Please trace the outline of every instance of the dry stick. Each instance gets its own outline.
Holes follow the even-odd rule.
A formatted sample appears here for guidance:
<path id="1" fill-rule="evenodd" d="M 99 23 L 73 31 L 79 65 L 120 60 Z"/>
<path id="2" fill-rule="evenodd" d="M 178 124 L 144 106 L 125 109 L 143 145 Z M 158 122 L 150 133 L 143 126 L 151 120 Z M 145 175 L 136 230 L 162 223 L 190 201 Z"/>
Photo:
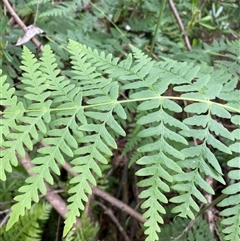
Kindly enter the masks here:
<path id="1" fill-rule="evenodd" d="M 100 206 L 101 206 L 102 209 L 104 209 L 104 213 L 109 216 L 118 229 L 122 236 L 124 237 L 125 241 L 131 241 L 124 229 L 121 225 L 118 220 L 115 216 L 112 210 L 113 209 L 111 209 L 107 207 L 103 204 L 97 201 L 95 201 L 96 204 Z"/>
<path id="2" fill-rule="evenodd" d="M 94 195 L 96 195 L 100 197 L 114 206 L 127 213 L 141 223 L 147 222 L 145 221 L 147 220 L 143 218 L 141 214 L 140 214 L 129 206 L 121 201 L 112 196 L 106 192 L 91 184 L 90 185 L 90 186 Z M 62 166 L 70 175 L 74 176 L 74 177 L 78 175 L 78 174 L 72 171 L 71 170 L 72 167 L 71 166 L 68 162 L 64 162 L 66 163 Z M 41 141 L 41 145 L 47 147 L 45 146 L 49 146 Z"/>
<path id="3" fill-rule="evenodd" d="M 27 28 L 25 24 L 24 23 L 16 13 L 10 4 L 9 4 L 8 0 L 2 0 L 8 11 L 17 23 L 23 30 L 25 33 L 27 30 Z M 31 39 L 32 41 L 36 46 L 36 47 L 40 49 L 41 52 L 43 50 L 43 46 L 42 46 L 41 42 L 39 42 L 37 38 L 34 37 Z"/>
<path id="4" fill-rule="evenodd" d="M 189 51 L 193 50 L 192 49 L 188 36 L 185 31 L 185 29 L 179 15 L 177 10 L 172 0 L 168 0 L 168 2 L 175 18 L 180 29 L 182 33 L 183 37 L 186 47 L 188 50 Z"/>
<path id="5" fill-rule="evenodd" d="M 147 222 L 145 221 L 147 220 L 143 218 L 142 215 L 137 212 L 129 206 L 121 201 L 112 196 L 106 192 L 102 190 L 97 187 L 90 184 L 93 194 L 98 196 L 100 197 L 114 206 L 127 213 L 141 223 Z M 73 176 L 77 176 L 77 174 L 71 171 L 71 166 L 70 164 L 66 162 L 63 166 L 64 169 Z"/>
<path id="6" fill-rule="evenodd" d="M 10 215 L 10 210 L 7 214 L 2 220 L 0 224 L 0 228 L 6 223 Z"/>
<path id="7" fill-rule="evenodd" d="M 66 220 L 67 206 L 65 202 L 57 193 L 53 191 L 49 184 L 45 182 L 45 186 L 47 190 L 47 194 L 45 196 L 46 199 L 61 216 Z M 18 160 L 20 161 L 24 168 L 28 173 L 29 169 L 33 167 L 30 157 L 27 152 L 26 154 L 25 152 L 25 158 L 18 156 Z M 29 175 L 34 175 L 31 173 L 29 173 Z"/>
<path id="8" fill-rule="evenodd" d="M 102 190 L 90 184 L 93 194 L 98 196 L 102 198 L 110 203 L 114 206 L 127 213 L 138 221 L 142 223 L 143 223 L 147 220 L 142 217 L 142 215 L 137 212 L 129 206 L 115 198 L 109 194 Z M 53 207 L 64 219 L 66 218 L 65 214 L 67 213 L 67 206 L 66 204 L 58 194 L 52 190 L 50 186 L 45 181 L 46 190 L 47 188 L 47 195 L 46 193 L 45 197 L 47 200 Z M 27 152 L 25 158 L 18 156 L 19 161 L 21 162 L 24 168 L 28 171 L 33 165 L 29 156 Z M 71 166 L 70 164 L 66 162 L 63 166 L 63 168 L 73 176 L 76 176 L 77 174 L 71 171 Z M 78 224 L 80 224 L 80 220 L 77 220 Z"/>
<path id="9" fill-rule="evenodd" d="M 7 213 L 11 211 L 11 209 L 5 209 L 7 210 L 0 211 L 0 215 Z"/>
<path id="10" fill-rule="evenodd" d="M 217 230 L 216 228 L 215 221 L 215 217 L 214 213 L 213 208 L 211 208 L 207 210 L 206 211 L 205 217 L 209 225 L 210 230 L 214 235 L 215 230 Z M 205 192 L 205 197 L 207 201 L 207 203 L 212 203 L 213 196 L 211 195 L 213 194 L 207 194 L 209 193 Z M 213 182 L 214 182 L 213 178 L 209 176 L 207 176 L 205 180 L 209 185 L 210 186 L 212 187 L 213 186 Z"/>

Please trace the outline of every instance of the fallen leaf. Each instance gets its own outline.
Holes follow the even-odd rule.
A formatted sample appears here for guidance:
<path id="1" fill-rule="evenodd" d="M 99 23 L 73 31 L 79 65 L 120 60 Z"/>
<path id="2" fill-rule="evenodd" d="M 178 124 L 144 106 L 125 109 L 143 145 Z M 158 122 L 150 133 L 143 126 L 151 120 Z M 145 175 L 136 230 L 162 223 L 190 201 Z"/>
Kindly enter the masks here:
<path id="1" fill-rule="evenodd" d="M 44 32 L 43 30 L 33 25 L 29 25 L 27 28 L 27 30 L 24 35 L 23 37 L 20 37 L 15 45 L 15 46 L 19 46 L 27 42 L 33 38 L 36 34 L 39 34 Z"/>

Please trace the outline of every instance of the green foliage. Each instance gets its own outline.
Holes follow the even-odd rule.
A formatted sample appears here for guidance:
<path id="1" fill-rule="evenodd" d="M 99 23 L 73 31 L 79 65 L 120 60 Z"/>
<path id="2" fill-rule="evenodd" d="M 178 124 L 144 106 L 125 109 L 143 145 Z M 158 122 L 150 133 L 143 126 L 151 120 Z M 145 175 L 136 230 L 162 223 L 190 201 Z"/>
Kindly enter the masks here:
<path id="1" fill-rule="evenodd" d="M 26 212 L 24 216 L 20 218 L 19 222 L 16 223 L 12 229 L 7 232 L 5 230 L 5 226 L 1 227 L 0 232 L 0 236 L 2 241 L 10 241 L 8 240 L 15 241 L 41 241 L 42 239 L 41 235 L 42 233 L 44 223 L 47 221 L 51 207 L 52 206 L 47 203 L 41 203 L 37 204 L 33 204 L 31 209 L 30 210 Z"/>
<path id="2" fill-rule="evenodd" d="M 0 179 L 4 181 L 0 187 L 0 198 L 2 203 L 10 201 L 20 187 L 8 226 L 14 226 L 7 233 L 18 229 L 18 221 L 32 205 L 32 201 L 39 202 L 39 193 L 45 194 L 44 180 L 57 186 L 61 168 L 65 161 L 70 162 L 78 175 L 70 180 L 68 213 L 64 231 L 65 236 L 83 209 L 88 196 L 91 192 L 91 184 L 101 183 L 104 187 L 108 181 L 103 173 L 114 164 L 116 154 L 124 156 L 128 159 L 128 166 L 135 169 L 141 192 L 140 198 L 144 199 L 141 207 L 147 220 L 144 228 L 148 240 L 157 240 L 171 226 L 170 230 L 182 231 L 197 214 L 201 205 L 207 202 L 204 194 L 219 195 L 220 188 L 227 183 L 227 187 L 223 191 L 227 196 L 219 205 L 222 222 L 219 232 L 228 240 L 239 240 L 239 138 L 240 134 L 239 125 L 240 94 L 239 89 L 239 7 L 235 1 L 204 1 L 174 1 L 193 48 L 192 52 L 187 52 L 180 32 L 167 3 L 160 23 L 160 28 L 156 29 L 161 4 L 157 0 L 145 1 L 92 1 L 10 0 L 17 14 L 26 21 L 26 25 L 34 24 L 44 30 L 44 34 L 37 36 L 45 47 L 42 56 L 31 42 L 26 43 L 24 50 L 14 45 L 19 37 L 23 35 L 23 31 L 12 26 L 11 16 L 5 13 L 5 8 L 0 8 L 0 55 L 1 59 L 0 90 Z M 200 240 L 210 236 L 206 222 L 197 218 L 192 228 L 182 237 L 191 240 L 198 236 Z M 18 164 L 17 155 L 24 157 L 28 151 L 35 166 L 31 170 L 34 176 L 26 178 L 26 173 Z M 176 218 L 169 226 L 162 223 L 170 217 L 166 210 L 171 202 L 173 214 L 187 219 Z M 154 45 L 153 58 L 162 60 L 156 62 L 135 47 L 130 48 L 129 43 L 148 52 L 152 43 Z M 216 181 L 217 186 L 210 186 L 206 181 L 207 175 Z M 10 208 L 10 204 L 3 204 L 4 209 Z M 70 232 L 66 238 L 74 239 Z M 152 36 L 158 30 L 155 41 Z M 229 170 L 229 178 L 224 174 Z M 128 54 L 131 48 L 133 54 Z M 181 227 L 177 220 L 181 220 Z M 15 174 L 19 180 L 14 179 Z"/>
<path id="3" fill-rule="evenodd" d="M 67 49 L 71 60 L 71 67 L 67 76 L 63 75 L 57 67 L 56 58 L 49 46 L 45 45 L 42 57 L 38 61 L 25 46 L 23 50 L 21 68 L 23 72 L 17 91 L 6 82 L 6 76 L 1 75 L 0 98 L 3 118 L 1 122 L 1 180 L 6 180 L 6 172 L 12 172 L 12 166 L 18 165 L 15 152 L 24 157 L 26 149 L 31 151 L 36 143 L 45 142 L 44 147 L 39 148 L 32 162 L 35 166 L 29 170 L 34 175 L 26 179 L 26 184 L 19 189 L 20 194 L 14 198 L 17 202 L 13 206 L 7 226 L 7 230 L 11 228 L 27 210 L 31 208 L 31 201 L 39 202 L 39 193 L 46 194 L 44 181 L 54 184 L 53 173 L 60 175 L 59 166 L 63 165 L 67 158 L 73 166 L 72 170 L 78 175 L 70 180 L 71 185 L 67 217 L 64 229 L 64 237 L 69 232 L 88 199 L 86 194 L 91 194 L 90 184 L 96 185 L 96 176 L 102 177 L 101 165 L 108 164 L 108 158 L 117 147 L 116 138 L 125 135 L 124 125 L 131 119 L 129 115 L 135 115 L 134 122 L 139 140 L 134 141 L 140 146 L 136 150 L 141 154 L 137 162 L 140 167 L 136 174 L 142 178 L 138 184 L 143 190 L 139 197 L 145 200 L 140 207 L 145 210 L 143 215 L 147 220 L 144 225 L 148 241 L 158 240 L 159 224 L 163 224 L 163 217 L 166 211 L 164 205 L 170 201 L 175 204 L 172 211 L 182 217 L 188 217 L 192 219 L 199 210 L 199 203 L 206 203 L 205 197 L 201 194 L 201 190 L 214 195 L 214 191 L 204 179 L 208 176 L 225 185 L 221 168 L 213 150 L 218 150 L 231 156 L 233 152 L 239 152 L 239 129 L 235 129 L 232 133 L 216 120 L 216 118 L 225 119 L 234 126 L 239 125 L 240 101 L 237 88 L 238 79 L 226 63 L 226 68 L 220 70 L 204 65 L 189 64 L 165 58 L 157 63 L 137 48 L 132 46 L 132 52 L 123 60 L 89 48 L 70 39 Z M 239 205 L 237 183 L 224 189 L 229 196 L 228 201 L 233 206 L 222 211 L 222 215 L 227 217 L 223 223 L 229 225 L 224 231 L 227 235 L 226 240 L 237 239 L 239 232 Z M 239 180 L 239 170 L 235 170 L 229 173 L 230 180 Z M 172 86 L 177 95 L 167 95 L 164 93 Z M 165 194 L 173 190 L 179 194 L 170 199 Z M 238 168 L 238 159 L 234 159 L 227 165 Z M 178 119 L 178 113 L 185 113 L 185 119 Z M 238 65 L 240 60 L 234 57 Z M 193 138 L 199 145 L 194 145 Z M 216 99 L 227 101 L 222 103 Z M 222 206 L 227 207 L 223 200 Z M 186 107 L 182 106 L 184 100 Z"/>
<path id="4" fill-rule="evenodd" d="M 86 216 L 87 215 L 82 215 L 81 219 L 82 223 L 82 227 L 76 229 L 74 228 L 71 230 L 63 240 L 64 241 L 94 241 L 98 231 L 99 231 L 97 225 L 92 224 Z"/>
<path id="5" fill-rule="evenodd" d="M 170 241 L 172 240 L 177 241 L 186 241 L 184 240 L 193 241 L 214 241 L 216 240 L 210 230 L 208 225 L 204 219 L 200 217 L 195 220 L 190 222 L 189 221 L 188 219 L 179 218 L 175 218 L 174 221 L 168 224 L 164 225 L 160 234 L 159 235 L 159 240 Z"/>
<path id="6" fill-rule="evenodd" d="M 225 235 L 225 240 L 235 241 L 239 240 L 240 232 L 240 197 L 239 199 L 240 193 L 240 158 L 239 155 L 228 161 L 228 166 L 235 169 L 229 172 L 228 176 L 232 180 L 232 184 L 231 184 L 222 191 L 228 196 L 217 205 L 226 209 L 220 212 L 220 215 L 224 217 L 223 221 L 221 223 L 227 227 L 222 230 Z M 233 152 L 240 153 L 240 129 L 236 129 L 232 132 L 237 141 L 229 147 Z M 239 126 L 239 116 L 232 116 L 232 122 Z"/>

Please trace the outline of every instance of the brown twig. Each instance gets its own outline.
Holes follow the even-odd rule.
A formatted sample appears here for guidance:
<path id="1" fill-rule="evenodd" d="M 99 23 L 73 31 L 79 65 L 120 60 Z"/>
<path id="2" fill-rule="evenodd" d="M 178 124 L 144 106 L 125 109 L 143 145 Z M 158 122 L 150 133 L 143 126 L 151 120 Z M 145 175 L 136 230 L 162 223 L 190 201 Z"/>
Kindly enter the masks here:
<path id="1" fill-rule="evenodd" d="M 0 224 L 0 228 L 6 223 L 10 215 L 10 209 L 9 212 L 7 214 L 2 220 Z"/>
<path id="2" fill-rule="evenodd" d="M 45 182 L 45 186 L 47 191 L 47 194 L 44 196 L 45 198 L 51 205 L 60 215 L 63 219 L 66 219 L 67 207 L 67 206 L 64 200 L 51 188 L 49 184 Z M 28 170 L 33 167 L 30 156 L 29 157 L 28 153 L 25 153 L 25 158 L 18 156 L 18 159 L 23 166 L 26 171 L 30 171 Z M 76 223 L 77 226 L 81 226 L 81 222 L 80 219 L 77 218 Z M 30 173 L 29 173 L 29 175 L 34 175 Z"/>
<path id="3" fill-rule="evenodd" d="M 61 224 L 60 220 L 61 222 L 61 220 L 59 215 L 57 223 L 56 234 L 55 241 L 58 241 L 59 239 L 59 231 Z"/>
<path id="4" fill-rule="evenodd" d="M 205 217 L 209 226 L 211 232 L 214 233 L 216 228 L 215 223 L 215 216 L 213 210 L 213 208 L 209 208 L 211 209 L 206 210 Z M 213 182 L 214 182 L 213 178 L 209 176 L 207 176 L 205 180 L 208 184 L 208 185 L 212 187 L 213 186 Z M 212 194 L 208 194 L 206 191 L 205 196 L 205 197 L 207 201 L 207 203 L 212 203 Z"/>
<path id="5" fill-rule="evenodd" d="M 7 210 L 0 211 L 0 215 L 5 214 L 3 213 L 7 213 L 11 211 L 10 209 L 5 209 Z"/>
<path id="6" fill-rule="evenodd" d="M 65 219 L 66 219 L 67 207 L 66 203 L 64 201 L 58 194 L 53 191 L 49 184 L 45 182 L 45 186 L 47 191 L 47 193 L 45 196 L 46 199 L 59 214 Z M 29 157 L 28 153 L 25 153 L 25 158 L 18 156 L 18 159 L 24 168 L 28 173 L 29 169 L 33 167 L 30 156 Z M 30 176 L 34 174 L 30 173 L 29 173 Z"/>
<path id="7" fill-rule="evenodd" d="M 189 39 L 184 27 L 177 10 L 172 0 L 168 0 L 168 2 L 169 4 L 173 14 L 181 31 L 186 47 L 188 50 L 189 51 L 193 50 L 192 49 Z"/>
<path id="8" fill-rule="evenodd" d="M 136 11 L 140 4 L 139 1 L 134 7 L 132 10 L 130 17 L 130 19 L 132 19 Z"/>
<path id="9" fill-rule="evenodd" d="M 101 202 L 95 201 L 95 203 L 101 207 L 104 211 L 105 214 L 109 216 L 118 229 L 122 236 L 124 237 L 125 241 L 131 241 L 127 234 L 121 225 L 118 220 L 115 216 L 112 210 L 113 209 L 111 209 L 107 207 L 103 204 Z"/>
<path id="10" fill-rule="evenodd" d="M 8 11 L 14 19 L 15 21 L 23 30 L 25 32 L 27 31 L 27 27 L 21 19 L 16 13 L 12 7 L 9 3 L 8 0 L 2 0 Z M 31 39 L 32 41 L 36 46 L 36 47 L 40 49 L 41 52 L 43 49 L 43 47 L 40 41 L 35 37 L 34 37 Z"/>
<path id="11" fill-rule="evenodd" d="M 127 213 L 141 223 L 147 222 L 145 221 L 147 220 L 143 218 L 142 215 L 137 212 L 129 206 L 121 201 L 112 196 L 106 192 L 91 184 L 90 184 L 93 194 L 98 196 L 110 203 L 114 206 Z M 66 163 L 62 166 L 71 176 L 77 176 L 78 174 L 72 171 L 71 170 L 72 167 L 71 166 L 68 162 L 64 162 Z M 45 144 L 47 143 L 41 142 L 41 145 L 46 147 L 47 146 L 49 145 Z"/>
<path id="12" fill-rule="evenodd" d="M 121 201 L 112 196 L 106 192 L 102 190 L 97 187 L 90 184 L 93 194 L 98 196 L 102 198 L 106 201 L 110 203 L 114 206 L 118 208 L 124 212 L 128 213 L 129 215 L 133 217 L 141 223 L 143 223 L 147 220 L 143 218 L 142 215 L 137 212 L 129 206 Z M 70 164 L 66 162 L 63 166 L 64 169 L 73 176 L 76 176 L 77 174 L 71 171 L 71 166 Z"/>
<path id="13" fill-rule="evenodd" d="M 124 212 L 128 213 L 129 215 L 133 217 L 140 222 L 143 223 L 146 221 L 142 216 L 142 215 L 137 212 L 133 209 L 124 203 L 115 198 L 109 194 L 98 188 L 90 184 L 91 187 L 94 195 L 96 195 L 102 198 L 110 203 Z M 66 218 L 65 214 L 67 213 L 67 206 L 63 199 L 55 192 L 51 188 L 49 184 L 45 182 L 46 190 L 47 188 L 47 193 L 45 196 L 46 199 L 53 207 L 64 219 Z M 27 172 L 32 166 L 33 168 L 33 165 L 29 156 L 27 152 L 25 158 L 18 156 L 18 158 L 21 163 Z M 72 176 L 78 175 L 70 170 L 71 168 L 70 164 L 66 162 L 63 168 L 69 172 Z M 80 220 L 77 220 L 77 222 L 80 226 Z"/>

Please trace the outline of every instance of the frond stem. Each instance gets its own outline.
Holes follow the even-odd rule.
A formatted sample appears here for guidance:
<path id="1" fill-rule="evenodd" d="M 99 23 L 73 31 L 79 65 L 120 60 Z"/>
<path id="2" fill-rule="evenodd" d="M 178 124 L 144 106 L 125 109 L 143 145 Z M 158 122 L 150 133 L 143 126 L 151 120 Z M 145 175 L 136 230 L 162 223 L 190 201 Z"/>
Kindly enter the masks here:
<path id="1" fill-rule="evenodd" d="M 189 101 L 196 102 L 205 103 L 209 105 L 215 104 L 229 110 L 230 111 L 238 113 L 240 113 L 240 109 L 238 109 L 228 105 L 215 102 L 209 100 L 190 98 L 186 97 L 166 96 L 156 96 L 154 97 L 149 97 L 133 99 L 123 100 L 111 101 L 102 103 L 94 104 L 83 106 L 78 105 L 76 106 L 65 108 L 59 108 L 45 109 L 25 110 L 24 113 L 35 112 L 61 111 L 66 110 L 72 110 L 81 109 L 79 108 L 85 109 L 97 107 L 107 105 L 131 103 L 131 102 L 144 101 L 156 99 L 169 99 L 176 100 Z M 4 114 L 4 112 L 0 110 L 0 114 Z M 11 113 L 16 113 L 14 112 L 9 111 L 8 114 Z"/>
<path id="2" fill-rule="evenodd" d="M 118 27 L 104 12 L 92 2 L 90 1 L 89 3 L 98 11 L 112 24 L 113 24 L 113 25 L 121 35 L 121 36 L 125 36 L 125 35 Z"/>
<path id="3" fill-rule="evenodd" d="M 166 0 L 163 0 L 161 6 L 161 7 L 158 18 L 156 27 L 155 28 L 154 35 L 151 42 L 150 55 L 154 54 L 153 53 L 154 46 L 155 44 L 158 31 L 158 30 L 160 26 L 163 12 L 163 10 L 165 7 Z"/>

